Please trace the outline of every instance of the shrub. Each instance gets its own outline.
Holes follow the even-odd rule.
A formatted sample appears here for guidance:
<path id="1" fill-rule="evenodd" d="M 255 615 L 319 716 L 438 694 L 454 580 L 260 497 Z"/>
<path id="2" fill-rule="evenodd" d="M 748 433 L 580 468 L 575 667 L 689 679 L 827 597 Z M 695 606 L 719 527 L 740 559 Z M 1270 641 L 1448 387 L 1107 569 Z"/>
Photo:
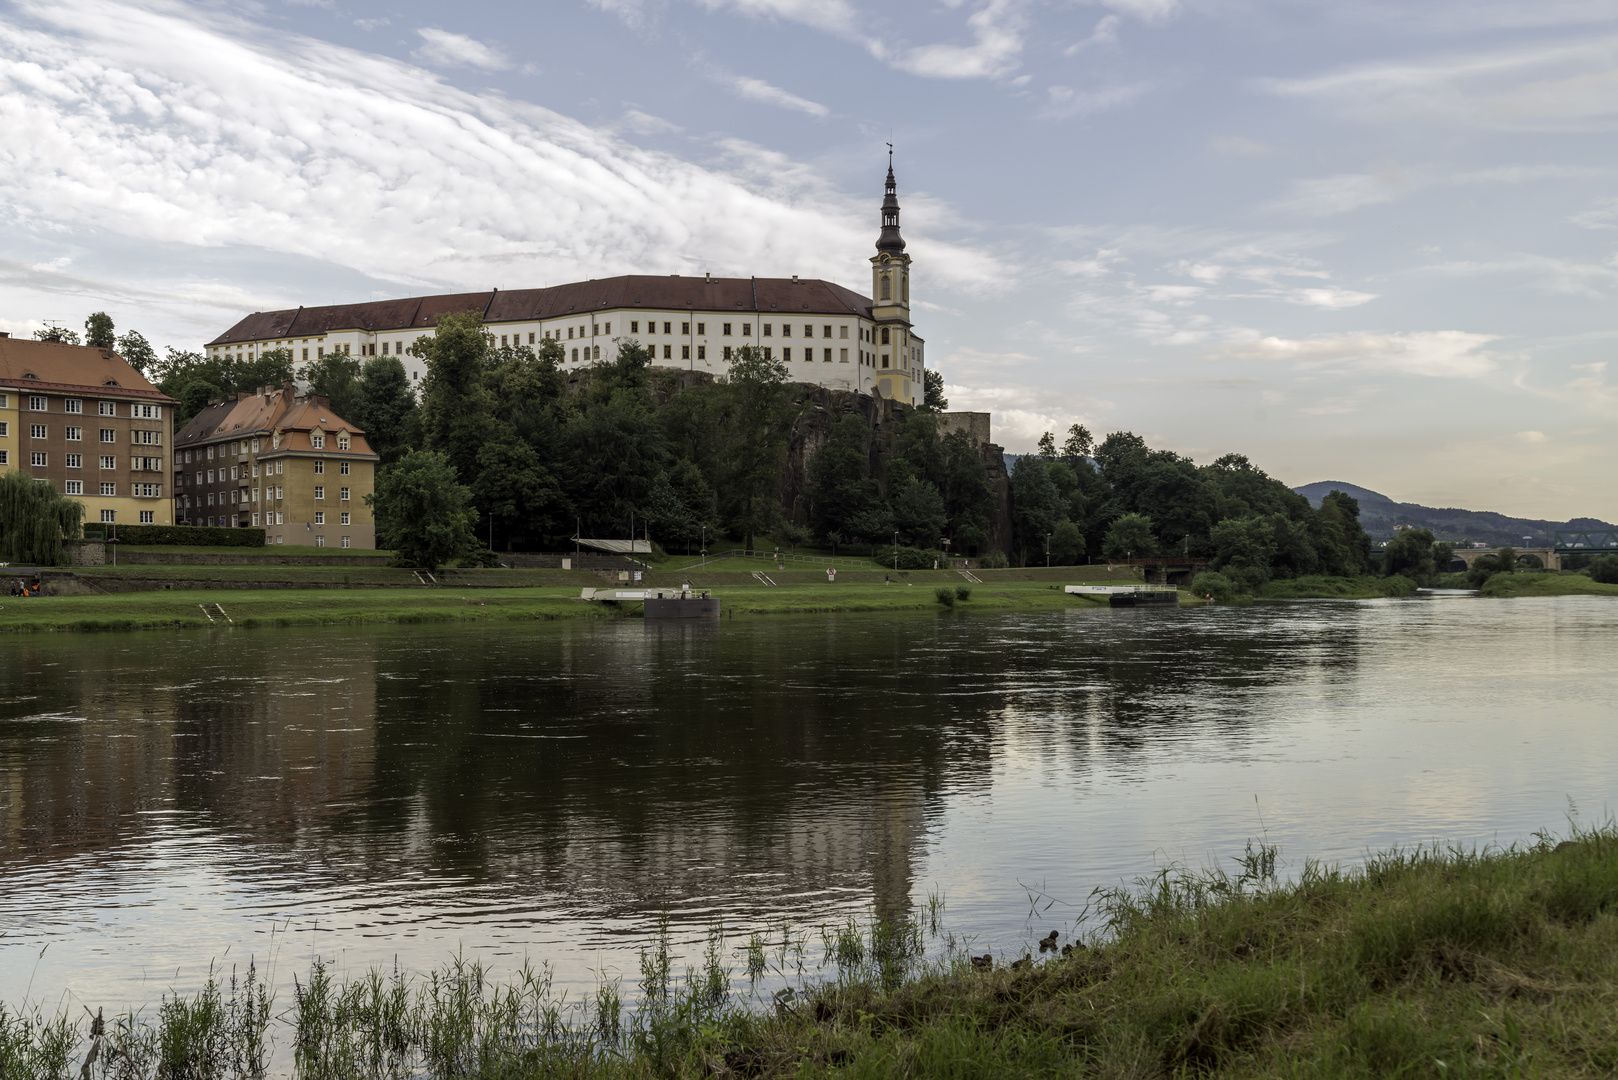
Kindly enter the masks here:
<path id="1" fill-rule="evenodd" d="M 1602 555 L 1591 560 L 1588 568 L 1590 578 L 1595 582 L 1611 584 L 1618 584 L 1618 555 Z"/>
<path id="2" fill-rule="evenodd" d="M 955 594 L 957 599 L 963 601 L 969 600 L 972 592 L 971 586 L 966 585 L 959 585 L 955 587 Z"/>
<path id="3" fill-rule="evenodd" d="M 896 549 L 889 547 L 880 551 L 876 558 L 884 568 L 904 570 L 924 570 L 933 568 L 935 560 L 941 560 L 941 554 L 935 551 L 902 546 Z"/>
<path id="4" fill-rule="evenodd" d="M 261 528 L 141 525 L 114 525 L 91 524 L 84 528 L 85 539 L 105 540 L 111 534 L 122 544 L 224 547 L 265 547 L 265 530 Z"/>
<path id="5" fill-rule="evenodd" d="M 935 591 L 935 597 L 937 602 L 948 608 L 953 607 L 956 601 L 956 594 L 955 590 L 947 586 L 940 586 Z"/>
<path id="6" fill-rule="evenodd" d="M 1191 591 L 1198 598 L 1212 596 L 1214 600 L 1222 602 L 1232 599 L 1237 593 L 1235 583 L 1224 574 L 1217 572 L 1204 572 L 1197 575 L 1192 582 Z"/>
<path id="7" fill-rule="evenodd" d="M 997 550 L 986 551 L 977 561 L 980 569 L 1004 569 L 1008 567 L 1009 563 L 1007 556 L 1002 552 Z"/>

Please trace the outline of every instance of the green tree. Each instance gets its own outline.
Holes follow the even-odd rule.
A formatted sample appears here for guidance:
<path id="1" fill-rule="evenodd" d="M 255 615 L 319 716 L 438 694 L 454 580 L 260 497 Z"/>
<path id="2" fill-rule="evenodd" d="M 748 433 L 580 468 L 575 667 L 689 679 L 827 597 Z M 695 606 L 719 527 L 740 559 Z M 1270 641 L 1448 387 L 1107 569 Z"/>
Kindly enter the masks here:
<path id="1" fill-rule="evenodd" d="M 148 374 L 159 390 L 180 401 L 176 417 L 176 428 L 182 427 L 206 407 L 210 400 L 221 400 L 235 393 L 249 393 L 263 386 L 281 386 L 293 378 L 291 351 L 285 348 L 266 351 L 254 359 L 238 361 L 232 356 L 206 357 L 197 353 L 170 349 Z"/>
<path id="2" fill-rule="evenodd" d="M 1618 555 L 1601 555 L 1591 560 L 1587 568 L 1589 577 L 1595 582 L 1611 584 L 1618 584 Z"/>
<path id="3" fill-rule="evenodd" d="M 79 335 L 73 330 L 52 324 L 41 330 L 34 331 L 33 336 L 36 340 L 74 345 L 80 345 Z"/>
<path id="4" fill-rule="evenodd" d="M 1319 525 L 1318 549 L 1324 574 L 1354 576 L 1370 573 L 1372 541 L 1360 523 L 1358 501 L 1335 489 L 1325 497 L 1316 515 Z"/>
<path id="5" fill-rule="evenodd" d="M 116 343 L 113 320 L 104 312 L 94 312 L 85 321 L 85 345 L 105 349 L 115 349 Z"/>
<path id="6" fill-rule="evenodd" d="M 785 365 L 752 346 L 738 348 L 728 373 L 729 398 L 731 402 L 727 460 L 720 496 L 727 526 L 743 539 L 750 550 L 756 536 L 774 532 L 782 516 L 779 488 L 796 409 L 792 406 Z"/>
<path id="7" fill-rule="evenodd" d="M 952 541 L 951 551 L 961 554 L 974 554 L 989 548 L 996 507 L 995 493 L 990 485 L 982 456 L 965 431 L 955 429 L 942 439 L 943 473 L 941 490 L 947 515 L 946 534 Z"/>
<path id="8" fill-rule="evenodd" d="M 946 411 L 950 404 L 944 396 L 944 380 L 941 373 L 932 369 L 926 369 L 923 376 L 924 388 L 924 396 L 923 407 L 937 411 Z"/>
<path id="9" fill-rule="evenodd" d="M 825 443 L 811 458 L 807 466 L 812 528 L 823 537 L 838 536 L 840 541 L 859 539 L 875 540 L 880 538 L 867 534 L 854 523 L 863 520 L 875 510 L 878 502 L 878 486 L 870 473 L 869 451 L 870 429 L 858 413 L 848 413 L 832 424 Z"/>
<path id="10" fill-rule="evenodd" d="M 337 416 L 359 425 L 357 417 L 360 394 L 360 381 L 362 362 L 345 353 L 335 351 L 297 368 L 298 377 L 309 384 L 311 394 L 326 397 Z"/>
<path id="11" fill-rule="evenodd" d="M 1019 459 L 1013 469 L 1011 479 L 1013 545 L 1018 551 L 1020 564 L 1026 566 L 1034 553 L 1044 553 L 1047 536 L 1062 518 L 1064 509 L 1060 495 L 1049 474 L 1049 463 L 1042 457 L 1025 456 Z"/>
<path id="12" fill-rule="evenodd" d="M 130 330 L 117 340 L 116 350 L 121 357 L 138 371 L 144 374 L 156 366 L 157 358 L 155 351 L 145 337 L 137 331 Z"/>
<path id="13" fill-rule="evenodd" d="M 0 561 L 28 565 L 58 565 L 63 561 L 62 548 L 63 540 L 77 538 L 82 525 L 84 506 L 59 494 L 51 483 L 14 471 L 0 474 Z"/>
<path id="14" fill-rule="evenodd" d="M 1056 459 L 1057 453 L 1054 436 L 1051 432 L 1047 431 L 1042 434 L 1038 442 L 1038 455 L 1046 461 L 1052 461 Z"/>
<path id="15" fill-rule="evenodd" d="M 1151 518 L 1143 514 L 1131 513 L 1120 516 L 1112 523 L 1103 539 L 1102 546 L 1103 553 L 1110 559 L 1149 558 L 1156 554 L 1157 546 Z"/>
<path id="16" fill-rule="evenodd" d="M 406 448 L 417 404 L 406 370 L 398 357 L 371 357 L 362 364 L 353 420 L 365 433 L 367 442 L 385 465 L 396 461 Z"/>
<path id="17" fill-rule="evenodd" d="M 1082 465 L 1094 450 L 1093 438 L 1087 428 L 1075 422 L 1070 428 L 1062 449 L 1062 457 L 1069 467 L 1076 470 Z"/>
<path id="18" fill-rule="evenodd" d="M 1075 523 L 1064 519 L 1056 525 L 1050 538 L 1050 548 L 1052 565 L 1076 565 L 1084 562 L 1086 552 L 1085 539 Z"/>
<path id="19" fill-rule="evenodd" d="M 428 370 L 422 386 L 421 423 L 425 448 L 446 454 L 464 484 L 476 477 L 478 449 L 495 434 L 492 425 L 494 401 L 484 382 L 493 341 L 477 311 L 440 316 L 435 334 L 419 338 L 410 350 L 425 362 Z"/>
<path id="20" fill-rule="evenodd" d="M 1401 575 L 1411 579 L 1421 586 L 1429 586 L 1436 571 L 1433 534 L 1427 529 L 1410 528 L 1400 531 L 1383 549 L 1383 576 Z"/>
<path id="21" fill-rule="evenodd" d="M 374 493 L 366 496 L 366 503 L 374 509 L 383 546 L 397 551 L 400 558 L 409 565 L 435 569 L 466 554 L 477 545 L 472 530 L 477 518 L 470 491 L 460 483 L 448 456 L 434 451 L 412 450 L 394 464 L 378 470 Z"/>
<path id="22" fill-rule="evenodd" d="M 936 549 L 947 523 L 947 514 L 943 497 L 931 482 L 905 475 L 891 498 L 891 509 L 895 528 L 901 540 L 917 548 Z"/>

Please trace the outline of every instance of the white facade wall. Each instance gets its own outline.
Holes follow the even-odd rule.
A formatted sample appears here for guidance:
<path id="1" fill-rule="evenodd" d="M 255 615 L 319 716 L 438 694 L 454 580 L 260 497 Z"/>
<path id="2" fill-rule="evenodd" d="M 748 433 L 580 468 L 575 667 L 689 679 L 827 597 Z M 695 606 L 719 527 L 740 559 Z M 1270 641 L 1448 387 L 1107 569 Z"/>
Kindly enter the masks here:
<path id="1" fill-rule="evenodd" d="M 667 311 L 618 308 L 556 318 L 485 324 L 496 345 L 535 347 L 552 337 L 564 348 L 563 370 L 610 360 L 616 353 L 618 339 L 633 340 L 653 350 L 655 366 L 703 370 L 722 377 L 728 369 L 727 351 L 749 344 L 785 361 L 790 381 L 867 394 L 878 388 L 884 398 L 898 398 L 913 405 L 921 403 L 923 357 L 920 342 L 903 331 L 896 331 L 902 344 L 879 345 L 877 327 L 871 320 L 856 316 L 724 311 Z M 209 348 L 211 357 L 231 353 L 248 360 L 277 347 L 291 349 L 294 368 L 340 351 L 356 358 L 386 355 L 399 356 L 413 386 L 426 377 L 426 363 L 408 351 L 416 339 L 433 334 L 431 329 L 407 328 L 387 331 L 346 330 L 307 337 L 280 338 Z M 879 367 L 882 355 L 889 356 L 890 369 Z"/>

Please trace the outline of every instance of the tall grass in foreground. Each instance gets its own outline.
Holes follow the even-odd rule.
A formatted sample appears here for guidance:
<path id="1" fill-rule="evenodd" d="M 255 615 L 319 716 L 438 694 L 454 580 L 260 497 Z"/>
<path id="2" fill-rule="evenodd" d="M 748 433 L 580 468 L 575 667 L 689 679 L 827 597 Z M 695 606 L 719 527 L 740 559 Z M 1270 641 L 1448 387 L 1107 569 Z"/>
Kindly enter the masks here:
<path id="1" fill-rule="evenodd" d="M 283 1069 L 303 1077 L 1047 1077 L 1054 1076 L 1597 1077 L 1618 1073 L 1618 829 L 1610 823 L 1508 850 L 1421 849 L 1376 854 L 1354 871 L 1308 862 L 1292 880 L 1279 879 L 1275 847 L 1252 843 L 1231 870 L 1167 868 L 1128 887 L 1097 890 L 1080 917 L 1088 936 L 1042 958 L 971 957 L 951 939 L 929 954 L 925 944 L 941 933 L 939 901 L 911 917 L 756 933 L 733 943 L 717 925 L 694 960 L 678 968 L 666 920 L 643 946 L 631 1008 L 614 980 L 575 1002 L 553 993 L 543 968 L 495 983 L 476 962 L 460 959 L 424 977 L 374 971 L 344 982 L 318 964 L 277 1019 L 292 1048 Z M 124 1017 L 110 1034 L 93 1035 L 82 1021 L 0 1012 L 0 1077 L 234 1077 L 263 1075 L 264 998 L 211 986 L 193 1001 L 164 1004 L 153 1028 Z M 87 1038 L 103 1051 L 84 1066 Z"/>

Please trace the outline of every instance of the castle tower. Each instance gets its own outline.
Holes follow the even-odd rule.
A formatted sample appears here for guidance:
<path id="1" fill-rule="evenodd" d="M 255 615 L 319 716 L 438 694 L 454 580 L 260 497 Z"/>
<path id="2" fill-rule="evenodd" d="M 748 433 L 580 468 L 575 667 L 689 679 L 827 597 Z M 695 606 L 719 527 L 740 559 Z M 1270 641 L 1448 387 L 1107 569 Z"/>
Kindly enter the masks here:
<path id="1" fill-rule="evenodd" d="M 920 400 L 922 385 L 919 346 L 912 342 L 909 299 L 911 260 L 900 232 L 900 213 L 890 144 L 890 158 L 881 213 L 882 225 L 876 245 L 877 254 L 871 258 L 873 278 L 872 288 L 874 332 L 873 354 L 875 358 L 874 387 L 881 396 L 914 404 Z"/>

